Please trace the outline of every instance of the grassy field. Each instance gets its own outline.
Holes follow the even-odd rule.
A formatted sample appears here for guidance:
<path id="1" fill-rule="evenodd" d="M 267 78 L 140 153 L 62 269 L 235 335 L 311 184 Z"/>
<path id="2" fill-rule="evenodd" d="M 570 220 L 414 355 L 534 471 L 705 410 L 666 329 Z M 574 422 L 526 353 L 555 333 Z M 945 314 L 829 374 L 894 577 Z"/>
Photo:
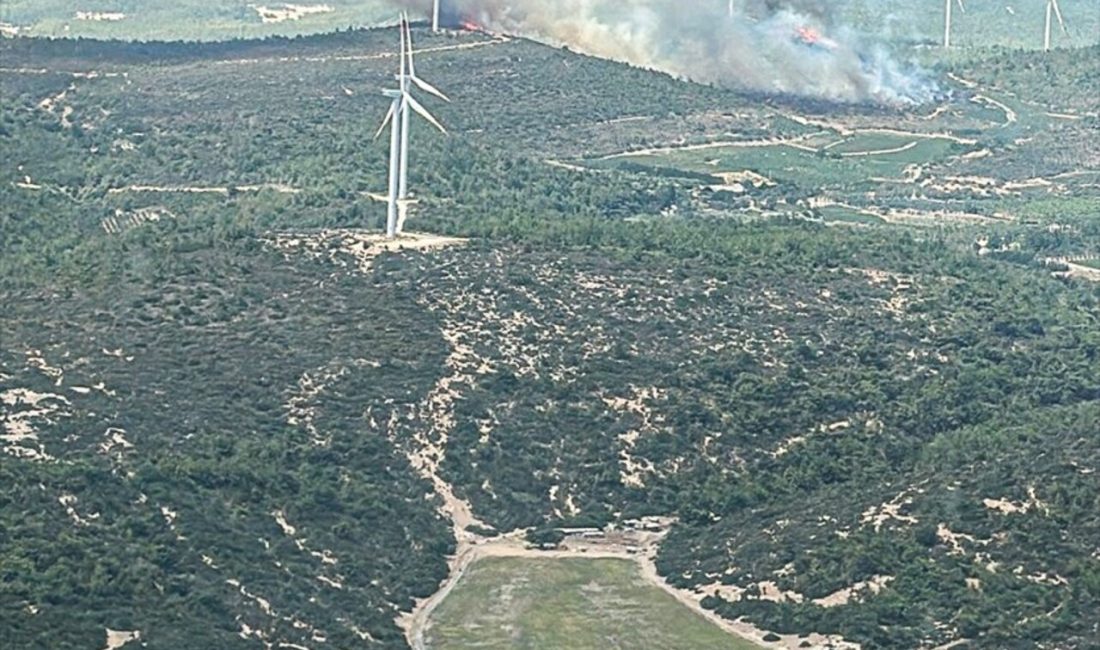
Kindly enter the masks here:
<path id="1" fill-rule="evenodd" d="M 612 559 L 557 559 L 491 558 L 477 562 L 434 614 L 427 637 L 428 647 L 437 650 L 464 648 L 566 648 L 583 649 L 628 648 L 640 650 L 713 649 L 750 650 L 757 646 L 734 638 L 689 610 L 658 588 L 645 581 L 632 561 Z"/>
<path id="2" fill-rule="evenodd" d="M 886 222 L 879 217 L 844 206 L 826 206 L 818 210 L 821 217 L 825 222 L 838 223 L 879 224 L 883 224 Z"/>
<path id="3" fill-rule="evenodd" d="M 785 144 L 751 147 L 724 147 L 676 150 L 647 155 L 631 155 L 593 162 L 597 167 L 635 166 L 678 169 L 696 173 L 719 175 L 724 172 L 753 171 L 779 183 L 808 189 L 865 183 L 873 177 L 900 178 L 906 166 L 944 159 L 957 150 L 953 142 L 942 138 L 901 137 L 885 134 L 859 135 L 832 147 L 818 149 L 817 153 Z M 808 142 L 810 147 L 817 147 L 820 143 Z"/>

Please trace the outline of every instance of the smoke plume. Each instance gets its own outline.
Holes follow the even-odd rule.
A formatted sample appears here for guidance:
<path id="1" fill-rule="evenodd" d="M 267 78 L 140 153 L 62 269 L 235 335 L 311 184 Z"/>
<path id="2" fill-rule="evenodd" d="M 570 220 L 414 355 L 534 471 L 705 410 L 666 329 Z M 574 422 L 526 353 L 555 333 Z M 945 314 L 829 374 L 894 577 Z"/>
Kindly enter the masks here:
<path id="1" fill-rule="evenodd" d="M 920 103 L 933 99 L 937 89 L 920 71 L 896 61 L 884 47 L 868 44 L 852 30 L 835 23 L 828 0 L 735 0 L 735 15 L 729 17 L 727 0 L 443 0 L 441 14 L 452 21 L 469 22 L 490 30 L 512 34 L 598 56 L 666 72 L 698 82 L 758 91 L 801 95 L 845 102 Z M 431 9 L 432 0 L 402 0 L 398 1 L 425 16 Z"/>

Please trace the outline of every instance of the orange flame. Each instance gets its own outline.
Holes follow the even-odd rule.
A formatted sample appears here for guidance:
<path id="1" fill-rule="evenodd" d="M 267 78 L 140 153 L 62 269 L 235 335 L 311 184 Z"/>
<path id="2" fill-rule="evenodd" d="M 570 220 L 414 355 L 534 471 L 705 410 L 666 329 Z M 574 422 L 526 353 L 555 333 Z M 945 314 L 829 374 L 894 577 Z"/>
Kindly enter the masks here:
<path id="1" fill-rule="evenodd" d="M 819 32 L 811 27 L 805 26 L 797 29 L 797 36 L 804 42 L 808 44 L 816 44 L 820 42 L 822 38 L 820 32 Z"/>

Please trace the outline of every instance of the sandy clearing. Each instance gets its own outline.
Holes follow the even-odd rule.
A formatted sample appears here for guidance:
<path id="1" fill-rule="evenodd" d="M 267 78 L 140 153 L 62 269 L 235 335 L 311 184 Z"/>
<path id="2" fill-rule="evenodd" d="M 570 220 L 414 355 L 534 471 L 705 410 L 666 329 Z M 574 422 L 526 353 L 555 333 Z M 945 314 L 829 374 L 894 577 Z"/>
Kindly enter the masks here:
<path id="1" fill-rule="evenodd" d="M 890 501 L 877 506 L 872 506 L 861 514 L 861 525 L 873 525 L 875 532 L 879 532 L 884 524 L 889 521 L 897 521 L 904 524 L 913 525 L 920 522 L 915 516 L 901 514 L 902 508 L 912 505 L 913 497 L 909 495 L 908 491 L 902 491 Z"/>
<path id="2" fill-rule="evenodd" d="M 100 451 L 105 454 L 109 454 L 117 448 L 119 457 L 126 450 L 133 448 L 133 444 L 128 441 L 125 437 L 126 431 L 119 428 L 111 427 L 106 430 L 104 434 L 104 441 L 100 445 Z"/>
<path id="3" fill-rule="evenodd" d="M 720 172 L 713 175 L 722 180 L 724 184 L 729 185 L 742 184 L 747 182 L 756 188 L 776 186 L 776 182 L 769 178 L 756 172 L 749 170 L 743 170 L 739 171 Z"/>
<path id="4" fill-rule="evenodd" d="M 7 455 L 35 462 L 49 462 L 57 460 L 46 451 L 38 437 L 39 427 L 53 423 L 55 418 L 70 417 L 72 413 L 68 409 L 71 405 L 68 399 L 61 395 L 37 392 L 26 388 L 13 388 L 0 392 L 0 403 L 10 407 L 21 407 L 17 412 L 6 408 L 0 412 L 0 442 L 4 443 L 2 450 Z"/>
<path id="5" fill-rule="evenodd" d="M 821 598 L 815 599 L 811 602 L 817 605 L 828 608 L 848 604 L 856 596 L 862 592 L 869 592 L 876 595 L 895 578 L 891 576 L 876 575 L 866 581 L 860 582 Z"/>
<path id="6" fill-rule="evenodd" d="M 67 97 L 69 93 L 76 90 L 75 82 L 69 85 L 66 89 L 55 95 L 45 98 L 38 104 L 38 108 L 52 115 L 56 115 L 57 108 Z M 63 106 L 61 114 L 58 116 L 61 124 L 65 128 L 71 128 L 72 124 L 69 118 L 74 110 L 69 106 Z"/>
<path id="7" fill-rule="evenodd" d="M 988 148 L 984 148 L 979 150 L 966 153 L 961 155 L 960 158 L 966 160 L 971 160 L 984 158 L 988 157 L 992 155 L 992 151 Z"/>
<path id="8" fill-rule="evenodd" d="M 315 402 L 327 389 L 329 385 L 343 377 L 354 368 L 377 368 L 381 365 L 375 361 L 363 359 L 355 359 L 346 362 L 337 360 L 315 370 L 306 372 L 299 378 L 296 391 L 292 393 L 284 405 L 287 423 L 293 426 L 302 426 L 310 436 L 313 444 L 320 447 L 328 447 L 332 442 L 332 435 L 322 435 L 315 425 L 317 413 Z"/>
<path id="9" fill-rule="evenodd" d="M 953 555 L 965 555 L 966 550 L 963 544 L 964 541 L 974 545 L 984 545 L 988 544 L 988 540 L 979 540 L 968 534 L 953 532 L 945 523 L 939 522 L 936 533 L 938 540 L 945 545 L 950 547 L 949 553 Z"/>
<path id="10" fill-rule="evenodd" d="M 284 256 L 303 254 L 315 259 L 322 258 L 341 268 L 348 268 L 348 257 L 354 264 L 354 270 L 361 273 L 370 273 L 373 258 L 387 252 L 424 251 L 466 245 L 465 239 L 418 233 L 403 233 L 395 239 L 387 239 L 383 234 L 373 231 L 346 229 L 330 229 L 311 232 L 284 232 L 274 233 L 265 238 L 265 242 L 283 252 Z"/>
<path id="11" fill-rule="evenodd" d="M 81 21 L 106 22 L 116 22 L 124 20 L 127 17 L 125 13 L 119 12 L 76 11 L 74 15 L 75 19 Z"/>
<path id="12" fill-rule="evenodd" d="M 296 528 L 289 524 L 285 516 L 285 513 L 281 510 L 275 510 L 272 514 L 276 522 L 282 530 L 285 535 L 289 537 L 294 537 L 297 532 Z"/>
<path id="13" fill-rule="evenodd" d="M 652 410 L 649 403 L 665 398 L 665 392 L 656 387 L 644 388 L 629 386 L 631 393 L 628 397 L 614 397 L 602 396 L 602 400 L 611 411 L 620 415 L 633 413 L 640 421 L 638 427 L 625 431 L 617 436 L 621 445 L 619 450 L 620 480 L 625 485 L 640 488 L 645 487 L 645 476 L 656 471 L 653 465 L 648 459 L 634 457 L 633 450 L 638 440 L 644 435 L 650 435 L 659 430 L 659 426 L 664 420 Z"/>
<path id="14" fill-rule="evenodd" d="M 64 493 L 58 497 L 58 502 L 65 508 L 66 512 L 73 521 L 76 526 L 83 527 L 90 525 L 92 521 L 100 519 L 100 513 L 92 513 L 82 516 L 76 511 L 75 507 L 78 503 L 78 499 L 75 495 Z"/>
<path id="15" fill-rule="evenodd" d="M 118 650 L 132 641 L 137 641 L 141 639 L 141 631 L 118 631 L 106 628 L 106 645 L 104 650 Z"/>
<path id="16" fill-rule="evenodd" d="M 308 16 L 335 12 L 334 8 L 327 4 L 315 5 L 305 5 L 283 4 L 270 7 L 262 5 L 249 4 L 248 7 L 258 14 L 263 24 L 269 24 L 300 20 Z"/>
<path id="17" fill-rule="evenodd" d="M 1028 491 L 1028 500 L 1021 502 L 1015 502 L 1005 499 L 983 498 L 983 505 L 988 509 L 996 511 L 1006 515 L 1013 514 L 1024 514 L 1034 510 L 1042 512 L 1044 514 L 1049 514 L 1049 507 L 1037 497 L 1035 486 L 1029 486 Z"/>

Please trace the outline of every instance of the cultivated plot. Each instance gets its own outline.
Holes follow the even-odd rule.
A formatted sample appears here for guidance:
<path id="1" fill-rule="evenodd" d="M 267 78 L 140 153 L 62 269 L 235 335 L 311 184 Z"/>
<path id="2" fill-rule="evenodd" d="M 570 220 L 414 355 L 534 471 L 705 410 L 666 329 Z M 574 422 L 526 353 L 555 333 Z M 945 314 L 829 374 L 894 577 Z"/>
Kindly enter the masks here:
<path id="1" fill-rule="evenodd" d="M 634 562 L 621 559 L 561 559 L 487 558 L 474 564 L 452 594 L 438 607 L 427 635 L 427 646 L 432 650 L 471 648 L 571 648 L 578 649 L 628 648 L 640 650 L 692 650 L 700 648 L 731 650 L 750 650 L 758 646 L 736 639 L 678 602 L 670 595 L 645 580 Z"/>

